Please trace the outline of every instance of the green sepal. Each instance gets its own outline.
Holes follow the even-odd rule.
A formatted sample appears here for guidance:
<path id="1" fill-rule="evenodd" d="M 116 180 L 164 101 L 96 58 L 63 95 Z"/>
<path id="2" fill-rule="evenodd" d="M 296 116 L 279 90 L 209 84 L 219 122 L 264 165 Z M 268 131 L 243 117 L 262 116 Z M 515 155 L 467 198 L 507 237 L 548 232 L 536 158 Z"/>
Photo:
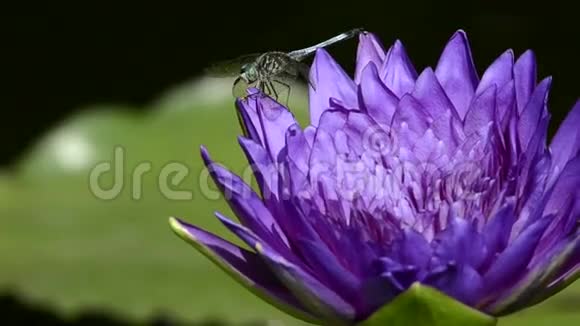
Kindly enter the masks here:
<path id="1" fill-rule="evenodd" d="M 358 324 L 358 326 L 404 326 L 408 325 L 419 326 L 492 326 L 497 324 L 497 319 L 461 303 L 432 288 L 419 283 L 415 283 L 405 292 L 381 308 L 366 320 Z"/>

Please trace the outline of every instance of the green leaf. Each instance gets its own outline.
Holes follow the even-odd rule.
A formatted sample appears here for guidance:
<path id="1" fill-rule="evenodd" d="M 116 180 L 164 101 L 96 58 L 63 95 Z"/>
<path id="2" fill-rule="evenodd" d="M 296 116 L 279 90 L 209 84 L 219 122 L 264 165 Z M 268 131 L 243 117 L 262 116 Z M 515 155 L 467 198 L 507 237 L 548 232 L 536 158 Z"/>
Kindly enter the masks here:
<path id="1" fill-rule="evenodd" d="M 404 326 L 408 325 L 419 326 L 450 326 L 454 325 L 463 326 L 491 326 L 496 325 L 497 319 L 480 312 L 453 299 L 430 287 L 415 283 L 404 293 L 400 295 L 390 303 L 384 306 L 364 322 L 360 323 L 359 326 Z"/>

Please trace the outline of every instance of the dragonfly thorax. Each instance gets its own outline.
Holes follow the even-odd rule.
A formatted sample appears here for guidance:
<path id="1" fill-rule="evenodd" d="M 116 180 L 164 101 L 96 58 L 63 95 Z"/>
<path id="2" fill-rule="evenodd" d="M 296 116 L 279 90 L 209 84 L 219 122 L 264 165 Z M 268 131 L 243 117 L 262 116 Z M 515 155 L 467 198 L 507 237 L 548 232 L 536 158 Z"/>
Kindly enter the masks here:
<path id="1" fill-rule="evenodd" d="M 256 68 L 260 76 L 268 77 L 272 77 L 278 75 L 282 73 L 288 73 L 295 74 L 291 71 L 293 59 L 289 57 L 287 53 L 276 51 L 268 52 L 261 55 L 256 61 Z"/>

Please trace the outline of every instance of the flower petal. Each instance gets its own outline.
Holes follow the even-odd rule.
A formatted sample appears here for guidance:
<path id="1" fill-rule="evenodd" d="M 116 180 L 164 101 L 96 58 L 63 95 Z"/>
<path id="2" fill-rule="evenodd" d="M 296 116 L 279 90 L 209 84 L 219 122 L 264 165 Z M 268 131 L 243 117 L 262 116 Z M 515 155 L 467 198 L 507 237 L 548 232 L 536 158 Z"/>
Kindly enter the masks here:
<path id="1" fill-rule="evenodd" d="M 536 85 L 537 73 L 535 54 L 530 50 L 528 50 L 519 57 L 514 66 L 513 72 L 515 83 L 516 101 L 518 110 L 518 114 L 521 114 L 527 104 Z"/>
<path id="2" fill-rule="evenodd" d="M 535 257 L 536 259 L 534 267 L 541 266 L 542 269 L 547 270 L 547 266 L 557 263 L 557 268 L 552 269 L 552 274 L 544 276 L 545 280 L 543 283 L 547 288 L 552 287 L 575 272 L 576 269 L 580 268 L 580 231 L 577 230 L 573 235 L 560 238 L 558 243 L 552 247 L 550 251 L 540 253 L 540 257 Z M 577 218 L 579 217 L 577 213 Z"/>
<path id="3" fill-rule="evenodd" d="M 580 189 L 580 155 L 578 155 L 568 162 L 560 174 L 552 189 L 548 202 L 546 204 L 544 212 L 547 214 L 557 214 L 560 208 L 563 207 L 565 202 L 572 198 L 577 198 L 578 194 L 580 194 L 579 187 Z"/>
<path id="4" fill-rule="evenodd" d="M 488 250 L 488 256 L 495 258 L 495 254 L 501 252 L 507 247 L 513 225 L 516 219 L 513 203 L 508 203 L 497 212 L 487 223 L 482 231 Z"/>
<path id="5" fill-rule="evenodd" d="M 249 95 L 246 99 L 238 99 L 237 104 L 239 113 L 243 122 L 248 137 L 261 144 L 265 147 L 275 162 L 280 151 L 285 146 L 285 136 L 286 130 L 297 122 L 292 113 L 282 105 L 260 92 Z"/>
<path id="6" fill-rule="evenodd" d="M 550 214 L 554 215 L 554 219 L 546 231 L 540 243 L 538 251 L 540 254 L 544 251 L 548 250 L 561 239 L 567 237 L 578 229 L 580 218 L 580 156 L 577 156 L 568 163 L 562 172 L 551 190 L 546 197 L 548 199 L 545 205 L 544 214 Z"/>
<path id="7" fill-rule="evenodd" d="M 476 96 L 480 94 L 487 89 L 492 85 L 496 85 L 496 89 L 500 89 L 512 79 L 512 71 L 514 63 L 514 56 L 512 50 L 508 50 L 496 59 L 487 69 L 484 73 L 478 86 L 475 92 Z"/>
<path id="8" fill-rule="evenodd" d="M 548 77 L 541 82 L 536 88 L 521 115 L 518 122 L 518 138 L 522 149 L 526 150 L 535 131 L 536 131 L 538 124 L 543 116 L 547 113 L 547 101 L 552 79 Z"/>
<path id="9" fill-rule="evenodd" d="M 318 49 L 310 72 L 310 79 L 314 81 L 317 89 L 313 89 L 311 84 L 309 91 L 310 124 L 314 126 L 318 126 L 321 114 L 329 108 L 329 102 L 331 98 L 337 99 L 347 107 L 352 108 L 357 107 L 357 102 L 356 87 L 354 83 L 348 75 L 330 55 L 323 49 Z"/>
<path id="10" fill-rule="evenodd" d="M 467 265 L 476 269 L 480 268 L 485 261 L 487 256 L 487 249 L 483 237 L 478 232 L 473 224 L 461 217 L 455 217 L 445 230 L 437 234 L 432 244 L 433 248 L 434 256 L 443 263 L 448 262 L 455 262 L 459 265 Z"/>
<path id="11" fill-rule="evenodd" d="M 386 60 L 381 68 L 380 75 L 388 89 L 392 91 L 397 96 L 400 98 L 405 94 L 411 93 L 413 89 L 417 75 L 417 73 L 410 60 L 401 41 L 397 40 L 393 46 L 388 51 Z"/>
<path id="12" fill-rule="evenodd" d="M 464 127 L 465 134 L 468 136 L 474 133 L 484 134 L 483 130 L 488 130 L 490 123 L 495 122 L 496 104 L 496 86 L 492 85 L 475 98 L 469 108 L 465 116 Z"/>
<path id="13" fill-rule="evenodd" d="M 326 173 L 330 171 L 336 165 L 338 152 L 342 150 L 346 150 L 344 147 L 337 144 L 341 138 L 347 137 L 343 130 L 346 123 L 347 117 L 346 112 L 335 110 L 324 112 L 320 120 L 320 124 L 317 129 L 312 148 L 309 164 L 309 170 L 316 182 L 312 184 L 316 184 L 319 172 Z"/>
<path id="14" fill-rule="evenodd" d="M 298 169 L 303 175 L 308 175 L 308 166 L 310 155 L 311 149 L 305 134 L 298 125 L 295 125 L 290 127 L 287 131 L 286 136 L 286 141 L 287 159 L 292 161 Z"/>
<path id="15" fill-rule="evenodd" d="M 391 122 L 392 128 L 398 131 L 401 142 L 406 142 L 408 146 L 414 144 L 414 141 L 424 134 L 431 124 L 433 120 L 433 118 L 413 96 L 406 94 L 401 100 L 393 117 L 392 124 Z"/>
<path id="16" fill-rule="evenodd" d="M 240 98 L 236 99 L 236 110 L 239 122 L 242 129 L 244 135 L 258 143 L 263 144 L 263 137 L 262 130 L 260 126 L 257 110 L 253 109 L 249 103 L 250 97 L 244 98 L 246 99 Z"/>
<path id="17" fill-rule="evenodd" d="M 426 268 L 432 255 L 432 250 L 426 239 L 419 233 L 411 229 L 409 229 L 402 232 L 400 237 L 393 241 L 393 243 L 391 247 L 389 256 L 394 260 L 403 265 L 410 265 L 415 266 L 419 269 Z"/>
<path id="18" fill-rule="evenodd" d="M 449 147 L 453 148 L 458 144 L 453 134 L 453 123 L 461 121 L 451 102 L 440 84 L 431 68 L 426 68 L 418 78 L 412 93 L 413 97 L 417 99 L 425 109 L 433 118 L 433 129 L 437 137 L 445 143 Z"/>
<path id="19" fill-rule="evenodd" d="M 496 118 L 498 122 L 501 126 L 504 131 L 508 128 L 510 115 L 515 108 L 515 95 L 514 82 L 512 81 L 504 85 L 502 89 L 498 89 L 497 97 L 496 102 Z M 514 112 L 514 117 L 518 116 Z"/>
<path id="20" fill-rule="evenodd" d="M 549 297 L 563 289 L 570 284 L 580 277 L 580 235 L 576 235 L 574 240 L 570 241 L 566 240 L 568 242 L 571 249 L 569 255 L 566 260 L 565 265 L 560 266 L 560 272 L 557 278 L 553 280 L 549 285 L 547 289 L 542 293 L 542 297 L 537 299 L 541 300 Z"/>
<path id="21" fill-rule="evenodd" d="M 388 146 L 389 140 L 386 131 L 381 126 L 377 125 L 373 119 L 366 114 L 357 112 L 350 112 L 347 117 L 347 121 L 344 127 L 344 131 L 347 136 L 348 146 L 350 151 L 362 156 L 362 155 L 366 154 L 368 155 L 384 153 L 384 147 Z"/>
<path id="22" fill-rule="evenodd" d="M 318 280 L 308 271 L 302 267 L 288 260 L 255 235 L 249 230 L 235 223 L 216 212 L 218 219 L 231 231 L 249 245 L 256 250 L 259 255 L 263 258 L 271 269 L 302 304 L 312 311 L 316 311 L 318 316 L 321 316 L 326 322 L 331 321 L 342 323 L 350 321 L 354 318 L 355 314 L 354 308 L 336 293 Z"/>
<path id="23" fill-rule="evenodd" d="M 361 77 L 363 72 L 369 64 L 373 64 L 377 67 L 381 67 L 386 57 L 385 51 L 381 43 L 375 35 L 371 33 L 360 33 L 359 36 L 359 42 L 357 51 L 357 55 L 355 72 L 354 77 L 355 83 L 358 84 L 361 82 Z"/>
<path id="24" fill-rule="evenodd" d="M 518 180 L 519 184 L 516 187 L 516 195 L 520 203 L 520 213 L 514 229 L 516 235 L 520 230 L 539 216 L 537 212 L 545 212 L 545 205 L 547 200 L 546 191 L 546 183 L 548 178 L 551 161 L 550 155 L 545 152 L 529 159 L 521 170 L 522 171 Z M 544 132 L 537 132 L 533 139 L 544 137 Z M 541 123 L 547 127 L 547 121 Z M 541 129 L 546 129 L 543 125 Z"/>
<path id="25" fill-rule="evenodd" d="M 570 282 L 578 277 L 580 273 L 574 274 L 565 274 L 570 271 L 566 266 L 575 259 L 578 262 L 580 251 L 580 238 L 577 233 L 574 238 L 567 238 L 562 240 L 560 245 L 549 253 L 545 253 L 542 260 L 529 267 L 529 271 L 525 277 L 503 292 L 502 296 L 485 309 L 487 311 L 499 316 L 506 315 L 541 302 L 547 298 L 555 294 L 570 284 Z"/>
<path id="26" fill-rule="evenodd" d="M 578 100 L 575 105 L 560 126 L 557 132 L 551 141 L 550 148 L 552 155 L 552 168 L 549 185 L 553 183 L 569 160 L 576 156 L 580 153 L 580 128 L 577 127 L 580 126 L 580 100 Z"/>
<path id="27" fill-rule="evenodd" d="M 463 303 L 469 305 L 475 304 L 480 297 L 483 287 L 483 283 L 482 278 L 476 270 L 470 266 L 465 264 L 449 264 L 439 271 L 429 274 L 422 283 L 433 287 Z"/>
<path id="28" fill-rule="evenodd" d="M 555 213 L 552 222 L 544 233 L 543 237 L 536 249 L 535 256 L 531 263 L 533 264 L 544 259 L 550 251 L 554 250 L 562 240 L 569 238 L 578 230 L 580 218 L 580 196 L 576 190 L 572 195 L 568 196 L 567 200 L 556 215 Z"/>
<path id="29" fill-rule="evenodd" d="M 452 103 L 460 118 L 464 117 L 468 109 L 478 83 L 478 79 L 477 74 L 472 57 L 467 37 L 464 31 L 458 30 L 452 37 L 445 47 L 440 58 L 435 71 L 435 74 Z"/>
<path id="30" fill-rule="evenodd" d="M 391 124 L 392 118 L 396 110 L 399 99 L 385 86 L 379 76 L 379 73 L 376 66 L 372 63 L 367 65 L 363 71 L 360 80 L 360 84 L 358 88 L 359 100 L 361 103 L 361 107 L 380 125 L 388 126 Z"/>
<path id="31" fill-rule="evenodd" d="M 238 139 L 239 143 L 247 158 L 254 175 L 255 176 L 260 190 L 265 202 L 271 205 L 273 200 L 274 202 L 279 195 L 278 192 L 279 172 L 277 166 L 273 163 L 271 158 L 265 149 L 260 145 L 251 139 L 240 136 Z"/>
<path id="32" fill-rule="evenodd" d="M 289 245 L 288 240 L 282 231 L 278 223 L 255 192 L 239 177 L 226 169 L 222 166 L 212 161 L 206 149 L 202 147 L 201 152 L 204 162 L 210 174 L 224 195 L 226 200 L 242 224 L 249 228 L 260 237 L 274 246 L 279 250 L 288 250 Z"/>
<path id="33" fill-rule="evenodd" d="M 522 277 L 526 270 L 528 264 L 532 258 L 538 244 L 547 226 L 551 220 L 551 216 L 547 216 L 539 219 L 529 226 L 508 246 L 506 250 L 499 255 L 488 271 L 484 274 L 484 284 L 488 294 L 485 301 L 489 301 L 488 296 L 494 297 L 503 292 L 509 284 L 514 284 Z"/>
<path id="34" fill-rule="evenodd" d="M 298 240 L 301 253 L 309 267 L 311 267 L 313 272 L 323 283 L 327 284 L 337 293 L 346 300 L 350 302 L 355 302 L 357 295 L 357 291 L 360 286 L 361 280 L 356 277 L 349 271 L 338 261 L 336 256 L 323 244 L 309 240 L 303 239 Z"/>
<path id="35" fill-rule="evenodd" d="M 269 269 L 260 257 L 254 253 L 241 248 L 217 236 L 175 218 L 170 218 L 170 224 L 174 232 L 185 241 L 189 243 L 239 283 L 257 296 L 281 310 L 295 317 L 308 322 L 316 323 L 320 321 L 302 305 L 298 301 L 278 278 Z"/>

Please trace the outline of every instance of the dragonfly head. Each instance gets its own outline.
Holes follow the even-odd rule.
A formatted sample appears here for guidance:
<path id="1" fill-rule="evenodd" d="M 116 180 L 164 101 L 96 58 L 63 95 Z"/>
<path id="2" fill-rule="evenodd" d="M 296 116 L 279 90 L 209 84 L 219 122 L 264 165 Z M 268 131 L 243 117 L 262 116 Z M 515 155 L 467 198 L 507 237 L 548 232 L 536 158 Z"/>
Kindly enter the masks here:
<path id="1" fill-rule="evenodd" d="M 254 82 L 258 79 L 257 72 L 255 66 L 255 64 L 251 63 L 246 63 L 241 67 L 240 74 L 240 78 L 244 80 L 247 84 L 250 84 Z"/>
<path id="2" fill-rule="evenodd" d="M 248 63 L 242 66 L 239 75 L 234 82 L 232 89 L 232 94 L 236 97 L 244 97 L 247 87 L 252 84 L 258 80 L 258 74 L 255 65 L 256 64 Z"/>

